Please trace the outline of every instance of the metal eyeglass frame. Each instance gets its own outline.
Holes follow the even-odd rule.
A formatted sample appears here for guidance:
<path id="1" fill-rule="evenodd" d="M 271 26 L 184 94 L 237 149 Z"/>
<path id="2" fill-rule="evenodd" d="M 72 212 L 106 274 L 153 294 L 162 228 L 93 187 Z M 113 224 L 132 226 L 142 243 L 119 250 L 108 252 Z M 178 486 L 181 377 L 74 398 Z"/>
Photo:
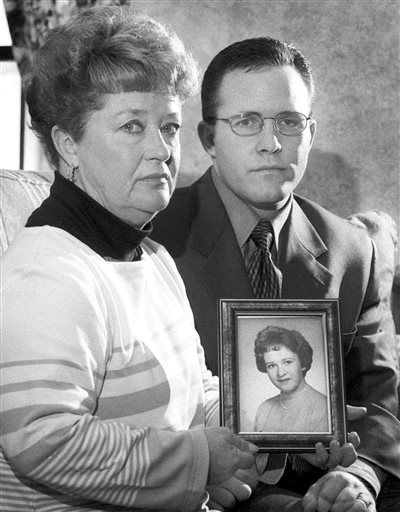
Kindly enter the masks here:
<path id="1" fill-rule="evenodd" d="M 299 135 L 304 132 L 307 127 L 307 123 L 313 116 L 306 117 L 308 116 L 298 112 L 284 112 L 280 113 L 275 117 L 262 117 L 259 113 L 250 111 L 248 112 L 243 112 L 235 114 L 227 118 L 209 117 L 208 119 L 209 121 L 216 120 L 224 121 L 229 123 L 231 128 L 232 132 L 239 136 L 244 137 L 248 137 L 256 135 L 262 131 L 265 125 L 264 120 L 269 119 L 274 120 L 274 127 L 277 132 L 283 135 L 288 136 L 295 136 Z M 260 128 L 257 132 L 250 134 L 246 134 L 238 133 L 233 129 L 232 124 L 232 120 L 249 115 L 254 115 L 260 119 Z M 288 114 L 295 114 L 301 116 L 305 119 L 306 123 L 303 129 L 299 132 L 290 134 L 283 132 L 279 128 L 277 124 L 277 120 L 282 118 L 288 116 Z"/>

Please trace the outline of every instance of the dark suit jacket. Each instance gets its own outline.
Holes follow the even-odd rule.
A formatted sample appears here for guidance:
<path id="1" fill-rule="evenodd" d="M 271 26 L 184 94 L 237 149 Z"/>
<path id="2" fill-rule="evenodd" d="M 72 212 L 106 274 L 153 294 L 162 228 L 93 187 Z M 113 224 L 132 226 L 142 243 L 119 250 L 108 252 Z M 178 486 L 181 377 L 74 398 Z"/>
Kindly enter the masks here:
<path id="1" fill-rule="evenodd" d="M 345 365 L 346 402 L 353 405 L 367 405 L 368 417 L 351 423 L 351 430 L 357 430 L 363 442 L 360 453 L 363 457 L 400 477 L 400 425 L 396 417 L 398 401 L 396 386 L 397 379 L 390 338 L 381 331 L 381 309 L 375 270 L 375 254 L 373 244 L 364 232 L 314 203 L 296 195 L 293 209 L 282 230 L 277 263 L 283 274 L 282 299 L 310 299 L 339 298 L 342 341 Z M 242 256 L 233 229 L 222 202 L 215 188 L 209 170 L 192 186 L 175 190 L 169 206 L 154 219 L 154 230 L 151 237 L 165 246 L 173 257 L 184 281 L 206 356 L 208 366 L 214 373 L 218 373 L 218 300 L 222 298 L 231 299 L 254 299 Z"/>

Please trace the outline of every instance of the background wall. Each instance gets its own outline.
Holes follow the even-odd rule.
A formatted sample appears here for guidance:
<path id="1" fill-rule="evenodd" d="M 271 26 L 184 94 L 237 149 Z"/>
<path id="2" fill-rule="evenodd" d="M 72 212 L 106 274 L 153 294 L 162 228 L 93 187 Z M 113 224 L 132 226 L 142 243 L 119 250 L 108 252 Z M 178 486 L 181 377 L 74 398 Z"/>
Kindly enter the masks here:
<path id="1" fill-rule="evenodd" d="M 311 61 L 317 89 L 314 112 L 318 128 L 307 171 L 298 191 L 342 216 L 371 209 L 385 210 L 400 226 L 400 160 L 399 145 L 400 137 L 399 64 L 400 48 L 399 39 L 400 3 L 396 0 L 279 0 L 243 1 L 227 0 L 205 1 L 172 0 L 152 1 L 142 0 L 133 2 L 137 8 L 173 28 L 199 61 L 203 70 L 218 51 L 234 41 L 254 36 L 267 35 L 285 40 L 300 47 Z M 203 173 L 209 164 L 209 159 L 197 139 L 196 126 L 201 117 L 199 98 L 188 102 L 185 108 L 183 139 L 183 158 L 179 184 L 185 186 Z"/>
<path id="2" fill-rule="evenodd" d="M 178 33 L 204 70 L 211 59 L 218 51 L 232 42 L 254 36 L 269 35 L 300 46 L 312 62 L 317 89 L 314 112 L 318 128 L 307 171 L 298 191 L 344 217 L 353 213 L 373 209 L 383 210 L 392 216 L 400 230 L 400 103 L 399 92 L 400 44 L 399 40 L 400 0 L 84 0 L 4 0 L 12 31 L 15 54 L 23 77 L 31 59 L 32 52 L 40 43 L 48 28 L 62 22 L 73 13 L 92 4 L 123 3 L 132 4 L 139 10 L 161 21 Z M 205 171 L 210 162 L 197 137 L 196 126 L 201 117 L 200 102 L 199 97 L 188 101 L 186 106 L 182 141 L 183 155 L 179 186 L 189 184 Z M 44 160 L 36 157 L 32 136 L 25 133 L 25 169 L 45 168 Z"/>

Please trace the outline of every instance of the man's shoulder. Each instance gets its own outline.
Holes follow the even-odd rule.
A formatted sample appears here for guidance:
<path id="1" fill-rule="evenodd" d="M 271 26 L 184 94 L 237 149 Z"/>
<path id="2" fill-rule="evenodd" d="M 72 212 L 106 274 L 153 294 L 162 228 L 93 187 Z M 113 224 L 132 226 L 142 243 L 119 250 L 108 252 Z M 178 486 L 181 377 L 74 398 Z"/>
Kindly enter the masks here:
<path id="1" fill-rule="evenodd" d="M 300 207 L 306 216 L 314 218 L 321 223 L 334 224 L 332 225 L 341 224 L 347 222 L 345 219 L 332 212 L 328 210 L 324 207 L 317 203 L 303 196 L 298 195 L 294 193 L 294 198 L 296 202 Z"/>
<path id="2" fill-rule="evenodd" d="M 165 209 L 157 214 L 153 221 L 153 231 L 150 237 L 170 249 L 184 242 L 190 234 L 192 225 L 195 218 L 199 215 L 199 210 L 212 190 L 213 186 L 209 171 L 208 171 L 189 186 L 178 188 L 174 191 L 169 204 Z"/>
<path id="3" fill-rule="evenodd" d="M 311 200 L 299 195 L 295 195 L 295 201 L 312 224 L 321 237 L 325 240 L 332 240 L 336 243 L 343 242 L 344 245 L 348 245 L 351 243 L 362 244 L 360 246 L 371 245 L 371 241 L 366 232 L 353 225 L 347 218 L 343 218 Z"/>
<path id="4" fill-rule="evenodd" d="M 160 219 L 170 222 L 170 219 L 180 213 L 190 211 L 196 203 L 197 198 L 203 193 L 203 189 L 211 186 L 212 181 L 210 179 L 208 171 L 193 183 L 187 186 L 176 188 L 166 209 L 158 213 L 155 220 L 155 223 L 159 223 Z"/>
<path id="5" fill-rule="evenodd" d="M 201 196 L 211 190 L 215 190 L 215 188 L 211 176 L 211 168 L 209 168 L 199 177 L 193 182 L 189 185 L 182 187 L 176 188 L 171 198 L 170 204 L 167 209 L 170 209 L 171 205 L 176 207 L 179 205 L 185 205 L 196 197 Z"/>

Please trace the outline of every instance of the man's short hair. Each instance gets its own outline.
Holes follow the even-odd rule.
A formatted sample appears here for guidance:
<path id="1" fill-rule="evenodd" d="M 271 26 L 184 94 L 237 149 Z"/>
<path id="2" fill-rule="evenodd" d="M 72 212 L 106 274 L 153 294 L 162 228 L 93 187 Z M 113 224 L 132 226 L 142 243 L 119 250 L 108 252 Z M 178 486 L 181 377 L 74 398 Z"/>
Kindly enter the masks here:
<path id="1" fill-rule="evenodd" d="M 223 79 L 226 74 L 235 70 L 242 70 L 246 72 L 259 70 L 266 66 L 274 67 L 281 66 L 292 66 L 300 73 L 309 93 L 311 102 L 314 95 L 314 85 L 310 63 L 297 47 L 269 37 L 258 37 L 236 42 L 220 51 L 212 60 L 205 72 L 201 88 L 202 111 L 203 120 L 207 122 L 213 122 L 212 118 L 216 117 L 219 104 L 219 91 Z"/>

